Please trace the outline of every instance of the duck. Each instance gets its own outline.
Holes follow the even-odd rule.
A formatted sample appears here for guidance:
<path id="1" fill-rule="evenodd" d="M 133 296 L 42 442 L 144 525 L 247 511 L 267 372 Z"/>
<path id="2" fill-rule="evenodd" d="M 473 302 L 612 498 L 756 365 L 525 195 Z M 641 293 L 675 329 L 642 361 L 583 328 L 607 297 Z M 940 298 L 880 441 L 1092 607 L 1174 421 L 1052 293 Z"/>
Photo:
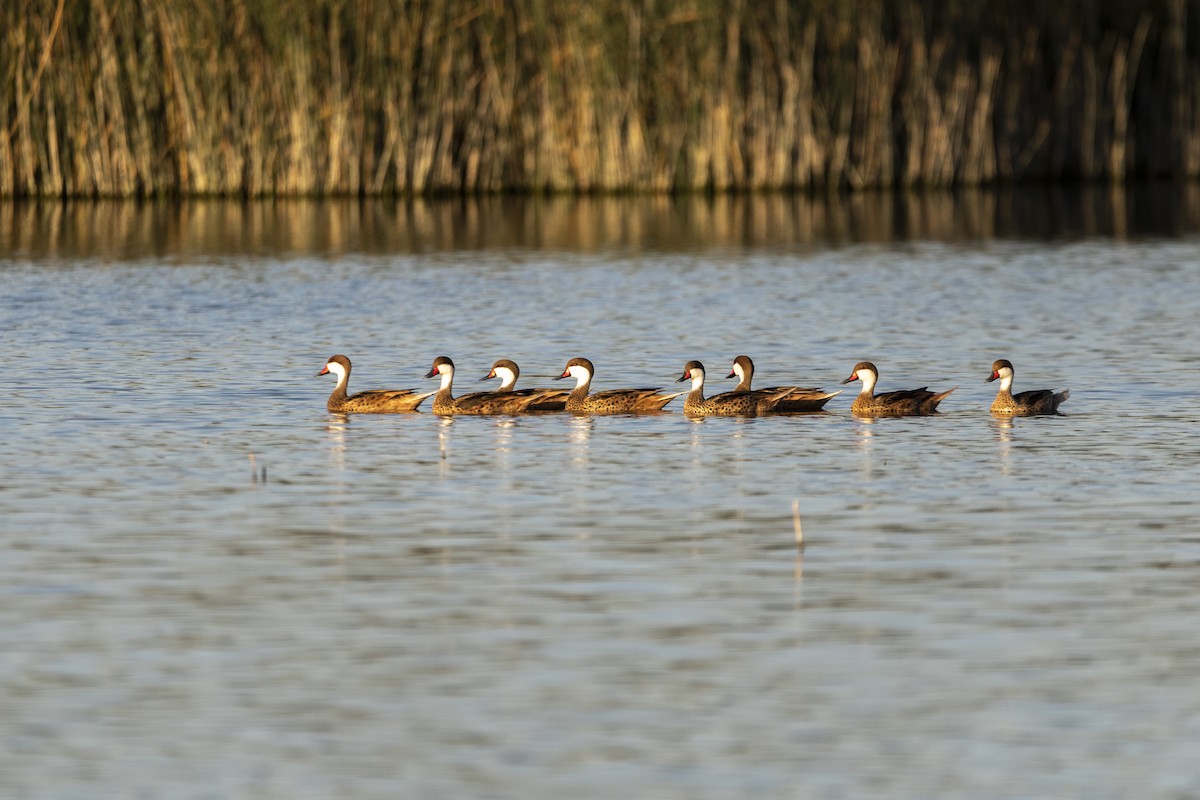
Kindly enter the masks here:
<path id="1" fill-rule="evenodd" d="M 827 393 L 818 388 L 774 387 L 762 390 L 771 393 L 788 388 L 792 390 L 768 411 L 779 413 L 794 412 L 814 412 L 823 410 L 824 405 L 832 398 L 840 394 L 843 390 Z M 740 355 L 734 359 L 731 371 L 725 378 L 739 378 L 739 383 L 731 392 L 750 392 L 754 371 L 753 361 L 747 355 Z"/>
<path id="2" fill-rule="evenodd" d="M 845 384 L 857 380 L 862 380 L 863 388 L 851 407 L 852 413 L 859 416 L 893 416 L 928 415 L 937 413 L 937 405 L 958 387 L 937 394 L 924 387 L 918 389 L 893 391 L 874 396 L 873 390 L 878 379 L 878 369 L 872 362 L 862 361 L 855 365 L 850 376 L 840 383 Z"/>
<path id="3" fill-rule="evenodd" d="M 533 394 L 541 394 L 542 398 L 524 410 L 529 411 L 564 411 L 568 393 L 562 390 L 540 389 L 527 389 L 515 390 L 515 384 L 520 374 L 519 366 L 511 359 L 499 359 L 492 366 L 491 370 L 480 381 L 496 378 L 501 379 L 501 384 L 494 392 L 499 393 L 511 393 L 515 395 L 527 396 Z"/>
<path id="4" fill-rule="evenodd" d="M 771 411 L 793 390 L 790 386 L 781 389 L 722 393 L 706 399 L 703 392 L 705 369 L 702 363 L 693 359 L 685 364 L 682 375 L 675 382 L 691 381 L 691 387 L 684 404 L 684 413 L 693 416 L 753 416 Z"/>
<path id="5" fill-rule="evenodd" d="M 328 411 L 332 413 L 399 413 L 416 411 L 423 400 L 433 395 L 433 392 L 419 393 L 412 389 L 396 390 L 378 390 L 366 391 L 351 395 L 347 395 L 347 386 L 352 367 L 350 359 L 343 355 L 339 354 L 331 356 L 317 376 L 333 374 L 338 378 L 327 404 Z"/>
<path id="6" fill-rule="evenodd" d="M 1006 359 L 1000 359 L 993 362 L 991 374 L 984 382 L 1000 381 L 999 391 L 990 409 L 992 414 L 1025 415 L 1039 415 L 1056 414 L 1059 405 L 1067 400 L 1070 395 L 1069 388 L 1057 393 L 1050 389 L 1028 390 L 1014 395 L 1011 391 L 1015 371 L 1011 362 Z"/>
<path id="7" fill-rule="evenodd" d="M 565 406 L 566 411 L 595 414 L 651 413 L 663 410 L 664 406 L 685 392 L 666 394 L 655 388 L 619 389 L 608 390 L 589 395 L 590 383 L 596 371 L 592 362 L 586 358 L 578 357 L 569 360 L 558 379 L 573 377 L 577 382 L 576 388 L 569 393 Z"/>
<path id="8" fill-rule="evenodd" d="M 453 361 L 445 356 L 439 356 L 434 359 L 431 370 L 425 375 L 426 379 L 440 376 L 441 384 L 434 396 L 432 411 L 436 414 L 448 415 L 453 414 L 514 414 L 523 412 L 531 405 L 541 399 L 542 395 L 536 394 L 528 396 L 514 393 L 480 392 L 471 393 L 455 398 L 452 394 L 452 385 L 455 367 Z"/>

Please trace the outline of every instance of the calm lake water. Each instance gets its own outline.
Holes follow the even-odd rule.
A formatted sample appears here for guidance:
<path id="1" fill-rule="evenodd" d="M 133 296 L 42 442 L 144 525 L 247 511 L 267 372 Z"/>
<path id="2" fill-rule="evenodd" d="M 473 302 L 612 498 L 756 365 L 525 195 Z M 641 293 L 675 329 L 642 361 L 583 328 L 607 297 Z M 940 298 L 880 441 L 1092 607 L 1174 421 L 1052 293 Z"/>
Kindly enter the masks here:
<path id="1" fill-rule="evenodd" d="M 1200 503 L 1196 502 L 1200 460 L 1200 214 L 1194 188 L 1144 187 L 1134 191 L 907 197 L 369 203 L 0 205 L 0 337 L 8 367 L 0 490 L 0 795 L 16 798 L 515 798 L 974 797 L 1188 798 L 1200 795 Z M 736 354 L 754 356 L 760 384 L 836 385 L 864 357 L 880 365 L 880 389 L 959 386 L 933 418 L 858 421 L 848 413 L 854 387 L 818 415 L 691 421 L 677 411 L 649 417 L 337 417 L 324 410 L 332 379 L 313 376 L 334 352 L 354 360 L 351 389 L 420 387 L 435 355 L 451 355 L 467 392 L 499 357 L 516 359 L 525 386 L 546 385 L 572 355 L 597 363 L 596 388 L 672 384 L 689 358 L 704 360 L 718 389 Z M 988 414 L 993 359 L 1016 363 L 1016 389 L 1071 388 L 1063 416 L 999 422 Z M 808 546 L 796 550 L 794 506 Z"/>

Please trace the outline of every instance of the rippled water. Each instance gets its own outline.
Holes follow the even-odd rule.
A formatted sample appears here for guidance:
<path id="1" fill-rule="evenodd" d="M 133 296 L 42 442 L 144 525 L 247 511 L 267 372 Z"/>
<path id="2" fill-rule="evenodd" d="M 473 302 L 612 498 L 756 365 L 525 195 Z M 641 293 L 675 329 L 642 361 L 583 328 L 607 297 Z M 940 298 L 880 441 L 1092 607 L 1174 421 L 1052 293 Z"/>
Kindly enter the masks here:
<path id="1" fill-rule="evenodd" d="M 564 240 L 545 232 L 552 212 L 488 216 L 476 239 L 402 211 L 340 237 L 323 235 L 346 208 L 313 206 L 283 234 L 260 207 L 216 206 L 225 236 L 163 209 L 119 210 L 117 225 L 88 225 L 96 209 L 38 210 L 0 252 L 0 332 L 10 381 L 0 414 L 6 437 L 0 480 L 0 790 L 8 797 L 364 798 L 427 797 L 1196 797 L 1200 723 L 1200 534 L 1197 523 L 1200 249 L 1193 234 L 1147 237 L 1132 230 L 1031 238 L 961 230 L 875 236 L 855 228 L 789 234 L 789 209 L 763 233 L 754 206 L 718 235 L 693 206 L 623 216 L 619 200 L 602 212 L 573 209 Z M 682 416 L 439 418 L 431 414 L 341 418 L 324 411 L 331 380 L 312 376 L 335 351 L 354 359 L 351 389 L 419 387 L 435 355 L 453 356 L 464 392 L 501 356 L 520 362 L 523 385 L 545 385 L 574 354 L 597 363 L 596 388 L 671 384 L 687 359 L 700 358 L 719 379 L 739 352 L 755 357 L 759 383 L 835 386 L 861 358 L 881 366 L 881 389 L 958 386 L 936 418 L 857 421 L 847 391 L 819 415 L 692 421 Z M 1017 364 L 1017 388 L 1071 388 L 1063 416 L 999 422 L 986 412 L 996 388 L 982 381 L 1001 356 Z M 795 548 L 795 507 L 808 546 Z"/>

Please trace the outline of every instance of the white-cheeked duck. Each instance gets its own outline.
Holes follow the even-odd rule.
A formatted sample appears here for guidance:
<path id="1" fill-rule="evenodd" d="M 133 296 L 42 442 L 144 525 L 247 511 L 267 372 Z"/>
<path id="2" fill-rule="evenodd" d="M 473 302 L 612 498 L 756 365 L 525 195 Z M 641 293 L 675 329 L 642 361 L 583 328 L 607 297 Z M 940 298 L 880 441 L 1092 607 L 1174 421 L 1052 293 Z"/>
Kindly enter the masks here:
<path id="1" fill-rule="evenodd" d="M 351 371 L 351 362 L 346 356 L 338 354 L 330 357 L 321 371 L 315 375 L 334 374 L 337 381 L 327 403 L 328 410 L 332 413 L 401 413 L 415 411 L 423 400 L 433 395 L 433 392 L 419 393 L 412 389 L 394 390 L 374 390 L 348 395 L 347 387 Z"/>
<path id="2" fill-rule="evenodd" d="M 862 390 L 851 406 L 851 412 L 859 417 L 929 415 L 937 413 L 937 405 L 957 387 L 936 394 L 925 387 L 917 389 L 893 391 L 875 395 L 874 390 L 880 372 L 872 362 L 862 361 L 855 365 L 850 376 L 841 382 L 845 384 L 857 380 L 862 381 Z"/>
<path id="3" fill-rule="evenodd" d="M 1041 415 L 1056 414 L 1059 406 L 1069 398 L 1071 392 L 1065 389 L 1059 393 L 1049 389 L 1029 390 L 1015 394 L 1011 391 L 1014 375 L 1014 368 L 1011 362 L 1004 358 L 993 362 L 991 374 L 984 382 L 1000 381 L 999 391 L 990 409 L 993 414 L 1016 415 Z"/>
<path id="4" fill-rule="evenodd" d="M 565 407 L 567 411 L 594 414 L 614 414 L 651 413 L 663 410 L 664 406 L 684 392 L 664 394 L 656 388 L 614 389 L 588 394 L 595 369 L 591 361 L 585 358 L 571 358 L 558 379 L 573 378 L 577 381 L 576 387 L 569 393 Z"/>
<path id="5" fill-rule="evenodd" d="M 769 410 L 773 413 L 820 412 L 828 401 L 842 392 L 842 390 L 827 393 L 816 387 L 774 387 L 761 390 L 772 394 L 787 389 L 792 390 Z M 747 355 L 741 355 L 734 359 L 731 371 L 725 378 L 738 378 L 739 382 L 733 392 L 752 392 L 752 382 L 755 368 L 752 360 Z"/>

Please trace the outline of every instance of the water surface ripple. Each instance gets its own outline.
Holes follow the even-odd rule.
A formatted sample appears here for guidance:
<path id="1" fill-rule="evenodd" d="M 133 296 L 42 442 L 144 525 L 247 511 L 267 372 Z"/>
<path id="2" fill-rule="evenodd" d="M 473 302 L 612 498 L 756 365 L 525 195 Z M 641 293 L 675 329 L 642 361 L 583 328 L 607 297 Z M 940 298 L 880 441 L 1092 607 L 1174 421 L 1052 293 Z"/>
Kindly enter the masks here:
<path id="1" fill-rule="evenodd" d="M 0 250 L 0 331 L 11 383 L 0 409 L 6 444 L 0 477 L 0 789 L 6 797 L 377 798 L 1091 797 L 1189 797 L 1199 795 L 1200 547 L 1195 496 L 1200 454 L 1196 321 L 1200 316 L 1200 255 L 1195 238 L 1083 238 L 728 245 L 696 248 L 397 247 L 388 252 L 34 257 Z M 451 355 L 467 392 L 500 356 L 518 360 L 525 385 L 545 385 L 574 354 L 597 363 L 596 388 L 671 384 L 688 358 L 704 360 L 719 387 L 734 355 L 752 354 L 762 383 L 836 386 L 859 358 L 879 364 L 882 389 L 958 386 L 937 418 L 856 421 L 847 391 L 819 415 L 691 421 L 676 412 L 644 417 L 439 418 L 431 414 L 342 418 L 324 412 L 330 381 L 312 375 L 337 351 L 354 359 L 351 389 L 419 387 L 434 356 Z M 1064 416 L 1002 422 L 990 417 L 989 364 L 1003 356 L 1017 364 L 1017 388 L 1071 388 Z M 798 505 L 808 548 L 794 548 L 793 502 Z"/>

